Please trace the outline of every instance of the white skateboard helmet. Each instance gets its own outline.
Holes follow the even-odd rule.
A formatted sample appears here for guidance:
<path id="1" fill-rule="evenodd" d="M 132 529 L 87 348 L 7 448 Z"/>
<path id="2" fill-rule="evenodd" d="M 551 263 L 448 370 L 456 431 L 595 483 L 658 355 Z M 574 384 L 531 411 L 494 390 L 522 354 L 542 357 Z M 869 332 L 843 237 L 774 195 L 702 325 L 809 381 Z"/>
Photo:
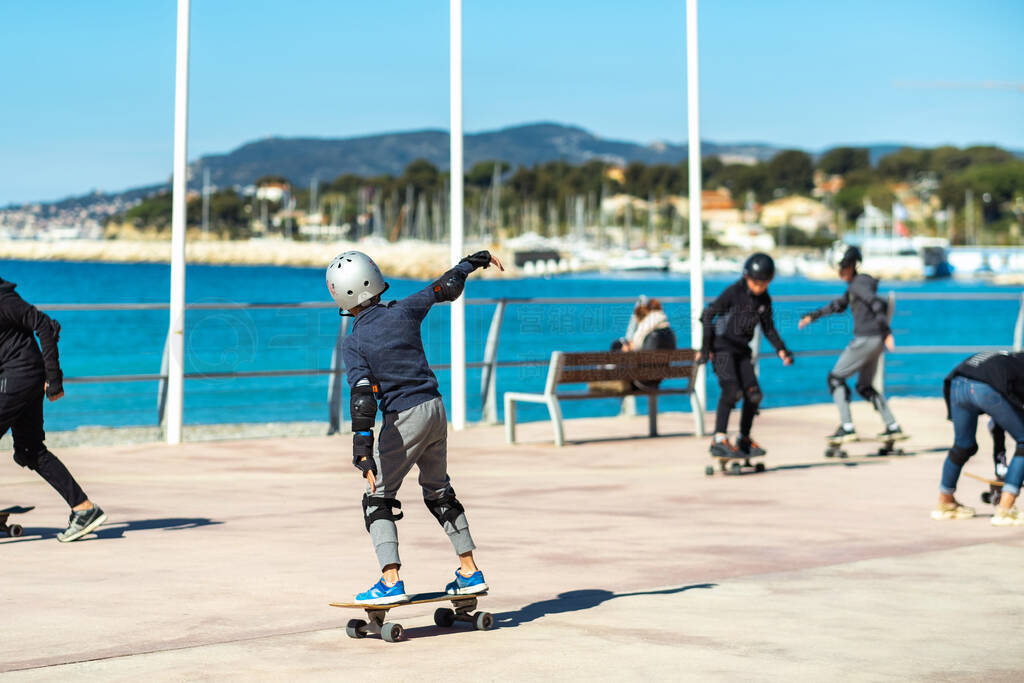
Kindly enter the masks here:
<path id="1" fill-rule="evenodd" d="M 350 251 L 339 254 L 331 261 L 326 271 L 326 283 L 331 296 L 341 309 L 350 310 L 381 294 L 388 288 L 378 267 L 366 254 L 358 251 Z"/>

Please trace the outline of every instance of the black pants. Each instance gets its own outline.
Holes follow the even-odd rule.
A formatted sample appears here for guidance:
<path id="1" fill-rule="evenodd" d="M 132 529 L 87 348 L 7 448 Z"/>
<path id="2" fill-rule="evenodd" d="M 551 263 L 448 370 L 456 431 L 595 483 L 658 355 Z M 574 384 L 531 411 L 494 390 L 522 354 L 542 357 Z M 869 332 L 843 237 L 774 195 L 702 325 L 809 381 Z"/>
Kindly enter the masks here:
<path id="1" fill-rule="evenodd" d="M 712 363 L 721 391 L 717 407 L 715 433 L 726 433 L 730 414 L 736 402 L 742 398 L 743 402 L 740 423 L 740 435 L 749 437 L 754 417 L 757 413 L 761 397 L 760 388 L 749 353 L 745 354 L 716 350 L 713 354 Z"/>
<path id="2" fill-rule="evenodd" d="M 0 436 L 11 430 L 14 442 L 14 461 L 20 465 L 34 470 L 62 496 L 70 507 L 74 507 L 86 501 L 87 497 L 63 463 L 44 446 L 45 433 L 43 427 L 43 409 L 44 391 L 41 383 L 35 387 L 13 393 L 0 394 Z"/>

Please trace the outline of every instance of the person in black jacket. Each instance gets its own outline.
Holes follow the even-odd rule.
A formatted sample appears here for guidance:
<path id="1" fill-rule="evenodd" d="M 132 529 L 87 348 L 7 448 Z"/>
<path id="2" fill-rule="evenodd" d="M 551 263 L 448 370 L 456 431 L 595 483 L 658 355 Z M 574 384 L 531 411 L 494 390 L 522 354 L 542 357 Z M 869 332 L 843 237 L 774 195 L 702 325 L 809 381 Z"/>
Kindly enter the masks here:
<path id="1" fill-rule="evenodd" d="M 837 445 L 858 439 L 850 409 L 850 390 L 846 383 L 847 378 L 857 374 L 856 390 L 865 400 L 869 401 L 883 419 L 885 429 L 878 435 L 879 439 L 896 441 L 907 438 L 890 410 L 883 394 L 872 385 L 883 349 L 894 350 L 893 336 L 888 321 L 888 304 L 877 295 L 878 281 L 869 275 L 857 272 L 857 265 L 862 259 L 860 250 L 852 245 L 846 251 L 839 264 L 839 277 L 849 284 L 845 293 L 822 308 L 804 315 L 799 322 L 800 330 L 821 317 L 842 312 L 849 308 L 854 320 L 854 337 L 844 350 L 827 377 L 829 391 L 838 409 L 840 422 L 835 432 L 825 438 L 832 444 Z"/>
<path id="2" fill-rule="evenodd" d="M 771 298 L 766 291 L 774 275 L 774 262 L 767 254 L 755 253 L 744 263 L 743 278 L 725 289 L 704 311 L 701 317 L 703 328 L 703 344 L 697 358 L 698 362 L 711 361 L 721 389 L 716 415 L 715 432 L 710 450 L 713 457 L 759 456 L 766 451 L 751 439 L 753 419 L 763 397 L 751 359 L 752 353 L 750 346 L 756 327 L 760 325 L 764 334 L 787 366 L 793 363 L 793 355 L 786 347 L 774 325 Z M 729 416 L 736 402 L 743 399 L 739 430 L 739 437 L 735 446 L 728 441 L 727 434 Z"/>
<path id="3" fill-rule="evenodd" d="M 1024 352 L 986 352 L 973 355 L 958 365 L 945 379 L 943 389 L 947 407 L 947 417 L 952 420 L 954 427 L 954 442 L 943 465 L 938 504 L 931 517 L 938 520 L 973 518 L 974 510 L 957 502 L 954 493 L 963 466 L 978 449 L 976 433 L 978 419 L 981 414 L 987 414 L 1016 441 L 1016 449 L 1007 467 L 1001 498 L 991 521 L 996 526 L 1024 525 L 1024 515 L 1013 505 L 1024 481 Z"/>
<path id="4" fill-rule="evenodd" d="M 72 509 L 67 529 L 56 536 L 60 542 L 73 541 L 92 531 L 106 520 L 104 512 L 90 501 L 63 463 L 44 446 L 43 411 L 43 395 L 52 402 L 64 396 L 62 385 L 63 376 L 59 363 L 57 343 L 60 331 L 59 323 L 26 302 L 15 291 L 15 284 L 0 279 L 0 436 L 11 429 L 14 445 L 13 458 L 17 464 L 35 471 L 60 494 Z M 38 346 L 34 335 L 40 339 Z"/>

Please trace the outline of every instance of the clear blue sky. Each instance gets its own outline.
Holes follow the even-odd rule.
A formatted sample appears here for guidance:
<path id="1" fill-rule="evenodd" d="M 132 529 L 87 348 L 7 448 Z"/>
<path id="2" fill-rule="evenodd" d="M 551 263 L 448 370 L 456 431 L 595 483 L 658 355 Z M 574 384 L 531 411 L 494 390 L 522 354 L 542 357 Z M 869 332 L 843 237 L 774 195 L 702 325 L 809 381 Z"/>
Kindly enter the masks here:
<path id="1" fill-rule="evenodd" d="M 702 0 L 700 9 L 702 138 L 719 142 L 758 141 L 817 150 L 840 143 L 904 142 L 918 145 L 992 143 L 1024 150 L 1024 93 L 1012 90 L 898 88 L 898 82 L 1024 82 L 1024 51 L 1018 46 L 1024 8 L 1021 0 L 871 0 L 857 4 L 816 0 Z M 189 157 L 228 151 L 247 141 L 271 135 L 340 137 L 386 131 L 448 127 L 448 3 L 444 0 L 331 1 L 193 0 Z M 0 3 L 0 204 L 61 197 L 94 189 L 117 190 L 167 179 L 171 165 L 176 1 L 172 0 L 36 0 Z M 685 141 L 684 0 L 464 1 L 465 127 L 470 132 L 541 120 L 577 124 L 607 138 Z"/>

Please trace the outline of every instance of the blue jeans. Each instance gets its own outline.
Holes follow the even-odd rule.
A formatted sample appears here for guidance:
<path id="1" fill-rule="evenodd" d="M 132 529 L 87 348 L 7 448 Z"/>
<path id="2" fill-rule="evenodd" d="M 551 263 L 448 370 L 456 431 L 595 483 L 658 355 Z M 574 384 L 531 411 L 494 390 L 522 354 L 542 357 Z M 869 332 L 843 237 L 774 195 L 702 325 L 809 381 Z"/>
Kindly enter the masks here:
<path id="1" fill-rule="evenodd" d="M 1015 495 L 1019 494 L 1024 478 L 1024 436 L 1024 414 L 986 383 L 958 376 L 953 378 L 950 389 L 950 410 L 954 428 L 954 445 L 959 449 L 977 450 L 976 432 L 978 419 L 981 414 L 987 414 L 1017 441 L 1017 451 L 1009 464 L 1002 491 Z M 948 456 L 943 465 L 940 492 L 951 495 L 954 491 L 963 466 L 951 462 Z"/>

